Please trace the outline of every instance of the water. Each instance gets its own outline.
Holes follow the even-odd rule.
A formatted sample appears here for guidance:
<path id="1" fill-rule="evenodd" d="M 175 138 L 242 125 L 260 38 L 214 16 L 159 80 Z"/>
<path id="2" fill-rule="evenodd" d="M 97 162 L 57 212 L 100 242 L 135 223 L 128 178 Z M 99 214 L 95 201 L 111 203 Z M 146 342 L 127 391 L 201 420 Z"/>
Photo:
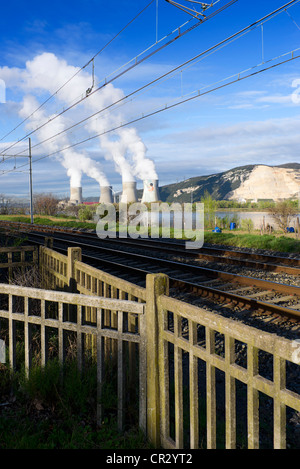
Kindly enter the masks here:
<path id="1" fill-rule="evenodd" d="M 269 225 L 276 229 L 280 228 L 271 215 L 267 212 L 258 211 L 254 212 L 236 211 L 215 211 L 215 218 L 222 218 L 227 217 L 229 221 L 228 225 L 232 221 L 237 221 L 237 223 L 244 219 L 251 219 L 254 225 L 254 229 L 261 229 L 264 223 L 266 228 L 268 224 Z M 174 222 L 174 212 L 169 213 L 167 212 L 163 214 L 161 212 L 158 214 L 154 213 L 149 218 L 147 213 L 142 214 L 139 218 L 147 224 L 152 223 L 152 226 L 158 226 L 163 224 L 165 220 L 169 219 L 170 225 L 173 226 Z M 193 227 L 195 227 L 195 212 L 191 213 L 190 212 L 184 213 L 184 218 L 180 211 L 179 220 L 181 215 L 187 223 L 192 215 L 193 220 Z M 296 227 L 297 216 L 300 217 L 300 213 L 298 215 L 292 218 L 289 224 L 290 227 Z"/>
<path id="2" fill-rule="evenodd" d="M 228 217 L 229 221 L 233 217 L 239 220 L 246 219 L 251 219 L 254 224 L 254 229 L 260 229 L 263 224 L 263 221 L 265 221 L 265 226 L 269 225 L 274 227 L 273 228 L 278 230 L 278 226 L 272 216 L 267 212 L 254 212 L 232 211 L 216 211 L 215 216 L 221 218 Z M 296 217 L 293 217 L 289 225 L 295 228 L 296 224 Z"/>

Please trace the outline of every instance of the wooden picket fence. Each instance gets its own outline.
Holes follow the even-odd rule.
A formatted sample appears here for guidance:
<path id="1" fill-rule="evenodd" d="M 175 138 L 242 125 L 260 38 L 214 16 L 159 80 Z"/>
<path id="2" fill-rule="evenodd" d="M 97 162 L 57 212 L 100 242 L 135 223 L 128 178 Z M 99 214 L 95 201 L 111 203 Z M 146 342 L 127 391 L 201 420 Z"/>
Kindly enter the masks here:
<path id="1" fill-rule="evenodd" d="M 286 339 L 248 326 L 169 296 L 169 278 L 163 274 L 149 274 L 144 288 L 82 263 L 80 248 L 69 248 L 67 257 L 47 247 L 40 247 L 39 262 L 48 287 L 68 291 L 34 290 L 14 290 L 18 287 L 0 285 L 0 294 L 8 295 L 9 311 L 0 311 L 0 317 L 8 318 L 13 338 L 13 322 L 23 320 L 28 344 L 29 338 L 28 326 L 33 322 L 43 327 L 47 320 L 44 315 L 44 301 L 57 301 L 59 314 L 53 327 L 58 327 L 62 345 L 63 330 L 70 327 L 76 333 L 80 352 L 83 342 L 83 333 L 95 338 L 87 344 L 96 348 L 96 355 L 101 368 L 105 355 L 115 356 L 118 363 L 119 425 L 123 425 L 124 405 L 124 373 L 127 366 L 130 380 L 138 373 L 135 383 L 140 392 L 139 409 L 140 425 L 154 446 L 168 449 L 199 448 L 213 449 L 222 446 L 229 449 L 240 447 L 255 449 L 261 447 L 262 437 L 262 422 L 265 414 L 259 404 L 262 396 L 272 402 L 272 419 L 268 430 L 272 438 L 272 448 L 285 449 L 289 436 L 288 416 L 292 412 L 296 419 L 300 416 L 300 396 L 297 389 L 291 388 L 288 373 L 292 365 L 294 374 L 300 371 L 300 342 Z M 41 314 L 38 318 L 31 316 L 28 298 L 39 298 L 42 303 Z M 17 315 L 13 310 L 13 298 L 16 294 L 25 297 L 25 311 Z M 64 318 L 62 305 L 65 301 L 78 307 L 75 316 Z M 267 376 L 263 374 L 260 360 L 264 354 L 272 363 L 272 374 Z M 245 440 L 241 442 L 239 436 L 240 418 L 244 415 L 246 423 Z M 129 359 L 124 366 L 124 344 L 126 344 Z M 13 362 L 13 339 L 10 339 L 10 355 Z M 219 393 L 220 375 L 223 380 L 223 393 Z M 241 384 L 245 390 L 244 400 L 239 395 Z M 220 415 L 220 406 L 224 406 L 224 414 Z M 28 367 L 31 360 L 27 357 L 26 362 Z"/>
<path id="2" fill-rule="evenodd" d="M 38 261 L 38 251 L 36 247 L 32 246 L 21 246 L 17 247 L 0 247 L 0 268 L 8 272 L 8 279 L 11 280 L 15 269 L 20 269 L 24 273 L 26 268 L 33 265 L 37 265 Z"/>

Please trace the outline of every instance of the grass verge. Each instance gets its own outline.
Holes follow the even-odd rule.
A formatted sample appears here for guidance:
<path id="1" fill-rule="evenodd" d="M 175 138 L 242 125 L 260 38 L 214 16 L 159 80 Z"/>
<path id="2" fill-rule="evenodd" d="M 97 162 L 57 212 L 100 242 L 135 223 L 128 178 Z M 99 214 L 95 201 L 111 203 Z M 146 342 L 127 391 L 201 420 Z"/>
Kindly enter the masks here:
<path id="1" fill-rule="evenodd" d="M 75 363 L 67 363 L 63 370 L 56 360 L 48 362 L 46 368 L 34 367 L 27 379 L 23 371 L 13 373 L 6 367 L 0 364 L 0 449 L 144 449 L 151 448 L 144 436 L 136 426 L 131 426 L 121 433 L 117 429 L 116 419 L 112 414 L 105 417 L 100 428 L 96 423 L 96 371 L 95 366 L 90 366 L 84 373 L 80 373 Z"/>
<path id="2" fill-rule="evenodd" d="M 236 247 L 241 247 L 267 250 L 290 253 L 300 253 L 300 240 L 298 239 L 282 235 L 264 235 L 253 233 L 242 233 L 238 231 L 227 233 L 223 231 L 222 233 L 214 233 L 210 231 L 205 231 L 204 238 L 204 243 L 215 244 L 219 244 Z M 92 222 L 81 222 L 72 220 L 68 221 L 63 221 L 58 218 L 50 217 L 52 218 L 35 217 L 34 222 L 37 224 L 52 226 L 58 226 L 72 228 L 95 230 L 96 228 L 96 224 Z M 12 221 L 17 222 L 30 223 L 30 218 L 25 217 L 7 216 L 0 216 L 0 220 Z M 174 231 L 172 228 L 170 232 L 171 238 L 174 237 Z"/>
<path id="3" fill-rule="evenodd" d="M 253 234 L 227 233 L 219 233 L 205 232 L 205 243 L 220 244 L 229 246 L 250 248 L 290 253 L 300 253 L 300 240 L 282 236 Z"/>
<path id="4" fill-rule="evenodd" d="M 54 218 L 34 217 L 34 222 L 35 224 L 51 226 L 57 226 L 73 228 L 94 229 L 96 228 L 96 224 L 92 222 L 83 222 L 71 220 L 67 221 L 63 221 L 59 218 Z M 30 223 L 31 221 L 29 217 L 15 216 L 0 216 L 0 220 L 7 221 L 17 222 L 22 223 Z"/>

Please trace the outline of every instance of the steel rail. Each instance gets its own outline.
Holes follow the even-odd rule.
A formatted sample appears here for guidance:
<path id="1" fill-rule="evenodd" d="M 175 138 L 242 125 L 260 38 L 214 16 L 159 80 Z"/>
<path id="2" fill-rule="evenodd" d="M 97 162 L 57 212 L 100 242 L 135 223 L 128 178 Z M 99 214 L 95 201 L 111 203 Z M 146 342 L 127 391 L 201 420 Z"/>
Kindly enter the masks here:
<path id="1" fill-rule="evenodd" d="M 211 280 L 220 279 L 226 283 L 230 283 L 237 286 L 236 290 L 246 286 L 250 288 L 256 287 L 268 292 L 272 292 L 283 293 L 292 297 L 299 298 L 300 303 L 300 287 L 229 273 L 223 272 L 215 269 L 211 269 L 164 259 L 118 250 L 101 246 L 92 246 L 83 242 L 68 240 L 67 243 L 76 245 L 82 248 L 82 258 L 96 267 L 100 269 L 104 265 L 117 270 L 137 276 L 145 281 L 146 275 L 150 273 L 166 273 L 170 279 L 170 286 L 174 288 L 197 292 L 203 296 L 204 292 L 208 296 L 239 304 L 247 305 L 247 307 L 299 320 L 300 316 L 300 311 L 268 302 L 258 300 L 249 296 L 244 296 L 207 285 Z M 57 245 L 55 249 L 62 252 L 67 252 L 66 240 L 54 238 Z M 39 238 L 38 244 L 44 244 L 43 236 L 35 233 L 33 237 Z M 128 264 L 121 261 L 122 258 L 127 260 L 136 262 L 137 265 Z M 99 257 L 99 253 L 106 253 L 111 258 Z M 183 275 L 193 277 L 187 280 L 182 278 Z M 200 280 L 196 280 L 197 276 Z"/>
<path id="2" fill-rule="evenodd" d="M 292 259 L 273 255 L 257 254 L 247 252 L 210 247 L 206 246 L 196 251 L 190 251 L 185 249 L 181 242 L 176 242 L 176 246 L 168 241 L 149 239 L 139 239 L 135 240 L 129 239 L 111 238 L 107 240 L 111 243 L 116 243 L 134 247 L 149 249 L 150 248 L 157 251 L 162 251 L 169 254 L 180 256 L 194 260 L 204 260 L 221 263 L 271 271 L 271 272 L 284 273 L 297 276 L 300 276 L 300 259 Z M 68 230 L 57 227 L 54 228 L 45 226 L 45 227 L 38 225 L 33 227 L 25 223 L 23 224 L 18 224 L 18 228 L 28 230 L 26 229 L 50 233 L 62 233 L 67 236 L 83 236 L 95 241 L 100 241 L 96 234 L 88 233 L 80 231 Z M 0 222 L 0 228 L 5 225 Z"/>
<path id="3" fill-rule="evenodd" d="M 147 239 L 140 239 L 136 240 L 115 238 L 117 239 L 108 239 L 109 242 L 131 246 L 134 248 L 142 248 L 154 250 L 194 260 L 203 260 L 247 267 L 266 270 L 274 272 L 280 272 L 298 276 L 300 275 L 300 259 L 288 259 L 283 257 L 267 255 L 260 255 L 249 253 L 244 253 L 241 251 L 233 251 L 208 247 L 204 247 L 199 250 L 195 251 L 188 250 L 179 244 L 174 248 L 171 244 L 160 240 L 155 241 Z M 85 237 L 95 240 L 100 240 L 95 236 L 88 234 Z M 280 263 L 285 264 L 280 266 Z M 292 263 L 296 265 L 289 265 Z"/>

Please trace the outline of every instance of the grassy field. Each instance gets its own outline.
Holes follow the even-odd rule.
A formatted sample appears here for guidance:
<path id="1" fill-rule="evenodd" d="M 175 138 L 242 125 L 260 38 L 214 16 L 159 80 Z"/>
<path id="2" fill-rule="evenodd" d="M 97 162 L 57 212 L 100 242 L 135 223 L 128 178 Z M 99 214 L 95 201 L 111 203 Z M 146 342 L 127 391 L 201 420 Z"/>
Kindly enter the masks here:
<path id="1" fill-rule="evenodd" d="M 97 224 L 88 221 L 84 222 L 77 221 L 71 218 L 51 217 L 34 217 L 34 224 L 53 226 L 59 226 L 72 228 L 95 229 Z M 31 219 L 27 216 L 13 216 L 1 215 L 0 220 L 24 223 L 30 223 Z"/>
<path id="2" fill-rule="evenodd" d="M 130 424 L 123 433 L 118 432 L 115 414 L 117 408 L 116 397 L 110 388 L 104 394 L 104 405 L 108 410 L 100 428 L 96 424 L 96 395 L 95 386 L 96 374 L 92 365 L 85 374 L 81 374 L 71 362 L 63 371 L 64 381 L 61 380 L 62 371 L 54 360 L 46 369 L 35 367 L 27 380 L 22 368 L 16 374 L 12 374 L 7 366 L 0 364 L 0 449 L 140 449 L 152 449 L 136 425 Z M 272 235 L 261 235 L 257 232 L 249 234 L 239 230 L 233 231 L 225 231 L 221 233 L 205 232 L 205 242 L 230 246 L 272 250 L 282 252 L 300 252 L 300 240 L 296 239 L 294 233 L 284 236 L 279 233 Z M 35 223 L 46 225 L 62 226 L 89 229 L 95 229 L 94 223 L 50 217 L 44 218 L 35 217 Z M 30 223 L 29 217 L 13 217 L 1 216 L 0 219 Z"/>
<path id="3" fill-rule="evenodd" d="M 300 239 L 297 239 L 295 233 L 283 234 L 279 232 L 271 235 L 261 235 L 259 231 L 254 231 L 250 234 L 239 229 L 234 231 L 225 230 L 221 233 L 214 233 L 211 231 L 205 231 L 204 238 L 205 243 L 228 245 L 229 246 L 251 248 L 261 249 L 282 252 L 300 253 Z M 56 217 L 35 217 L 33 221 L 37 224 L 52 226 L 58 226 L 72 228 L 96 230 L 96 224 L 91 221 L 82 222 L 71 219 Z M 4 220 L 17 222 L 30 223 L 30 218 L 25 216 L 9 216 L 1 215 L 0 220 Z M 173 237 L 173 233 L 171 229 L 171 237 Z"/>
<path id="4" fill-rule="evenodd" d="M 150 449 L 150 445 L 136 425 L 131 424 L 122 433 L 118 431 L 115 415 L 117 406 L 116 397 L 110 391 L 109 398 L 101 402 L 104 406 L 108 403 L 109 410 L 104 418 L 101 426 L 96 425 L 96 370 L 95 366 L 88 367 L 84 373 L 80 373 L 75 362 L 65 365 L 63 370 L 56 360 L 49 362 L 45 369 L 34 367 L 29 377 L 25 379 L 24 370 L 12 374 L 6 365 L 0 365 L 0 449 L 134 449 Z"/>
<path id="5" fill-rule="evenodd" d="M 279 234 L 271 235 L 250 234 L 237 231 L 235 233 L 229 232 L 215 233 L 209 232 L 205 232 L 205 243 L 220 244 L 231 246 L 260 249 L 267 250 L 290 253 L 300 253 L 300 240 L 295 238 L 295 235 L 291 236 L 287 236 Z"/>

